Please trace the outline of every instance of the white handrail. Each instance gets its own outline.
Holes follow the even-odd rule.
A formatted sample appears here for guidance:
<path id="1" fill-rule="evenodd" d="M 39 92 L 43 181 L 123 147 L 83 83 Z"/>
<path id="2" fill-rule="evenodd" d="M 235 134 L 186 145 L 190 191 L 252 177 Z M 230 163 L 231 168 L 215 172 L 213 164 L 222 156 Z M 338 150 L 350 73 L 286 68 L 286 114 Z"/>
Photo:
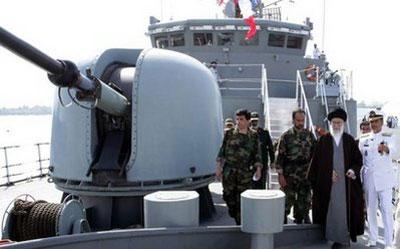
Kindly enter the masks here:
<path id="1" fill-rule="evenodd" d="M 269 106 L 269 97 L 268 84 L 267 71 L 264 64 L 262 64 L 262 90 L 264 109 L 264 121 L 267 121 L 265 125 L 266 128 L 267 126 L 268 131 L 271 131 L 270 113 Z"/>
<path id="2" fill-rule="evenodd" d="M 310 111 L 308 103 L 305 92 L 304 87 L 299 70 L 297 70 L 296 87 L 296 99 L 297 103 L 299 103 L 299 107 L 303 109 L 306 113 L 307 118 L 306 123 L 305 122 L 306 128 L 308 123 L 309 123 L 308 127 L 314 136 L 316 138 L 317 138 Z M 300 104 L 299 101 L 299 99 L 300 100 Z"/>
<path id="3" fill-rule="evenodd" d="M 326 94 L 326 89 L 324 79 L 325 81 L 325 77 L 322 77 L 322 82 L 321 79 L 319 76 L 320 75 L 320 71 L 319 67 L 316 67 L 316 97 L 320 97 L 321 99 L 321 104 L 326 107 L 325 108 L 326 116 L 329 114 L 329 110 L 328 105 Z M 303 71 L 305 70 L 300 70 Z"/>
<path id="4" fill-rule="evenodd" d="M 342 78 L 339 84 L 339 97 L 342 102 L 343 107 L 346 112 L 347 113 L 348 113 L 346 101 L 344 86 L 343 80 Z M 347 126 L 347 131 L 350 132 L 350 122 L 348 122 L 350 121 L 346 122 Z"/>
<path id="5" fill-rule="evenodd" d="M 322 94 L 321 99 L 322 97 L 322 102 L 325 106 L 326 117 L 328 116 L 329 112 L 328 104 L 327 100 L 325 82 L 322 82 Z"/>

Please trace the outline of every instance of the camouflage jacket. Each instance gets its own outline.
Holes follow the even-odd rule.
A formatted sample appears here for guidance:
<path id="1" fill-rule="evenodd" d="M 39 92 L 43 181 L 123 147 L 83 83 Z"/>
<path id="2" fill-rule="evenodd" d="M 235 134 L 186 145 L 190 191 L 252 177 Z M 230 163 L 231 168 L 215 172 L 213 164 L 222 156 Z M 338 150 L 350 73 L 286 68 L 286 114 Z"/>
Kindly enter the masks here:
<path id="1" fill-rule="evenodd" d="M 298 131 L 293 127 L 282 134 L 279 140 L 278 149 L 278 154 L 276 162 L 276 168 L 278 173 L 280 172 L 287 176 L 288 175 L 297 174 L 300 170 L 302 174 L 306 172 L 309 164 L 311 160 L 316 143 L 316 141 L 312 133 L 308 130 Z"/>
<path id="2" fill-rule="evenodd" d="M 252 166 L 262 167 L 260 147 L 258 135 L 254 130 L 248 129 L 248 134 L 241 134 L 237 128 L 232 128 L 226 132 L 223 141 L 222 145 L 219 151 L 217 161 L 223 161 L 225 166 L 237 167 L 244 168 L 249 168 Z"/>

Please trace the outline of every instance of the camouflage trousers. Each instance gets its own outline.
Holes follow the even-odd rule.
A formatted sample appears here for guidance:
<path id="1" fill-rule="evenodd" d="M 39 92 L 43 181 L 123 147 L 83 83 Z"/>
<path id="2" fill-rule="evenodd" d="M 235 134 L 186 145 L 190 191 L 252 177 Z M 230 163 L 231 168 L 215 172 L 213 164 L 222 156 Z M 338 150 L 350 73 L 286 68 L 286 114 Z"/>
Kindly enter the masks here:
<path id="1" fill-rule="evenodd" d="M 223 188 L 223 198 L 226 203 L 228 207 L 230 216 L 236 220 L 236 224 L 240 224 L 241 217 L 240 210 L 240 197 L 241 193 L 248 189 L 251 189 L 251 185 L 252 173 L 249 169 L 245 169 L 229 167 L 224 167 L 223 172 L 223 178 L 222 182 Z"/>
<path id="2" fill-rule="evenodd" d="M 309 182 L 305 179 L 300 181 L 296 180 L 289 176 L 285 176 L 287 184 L 284 188 L 280 189 L 285 193 L 286 197 L 285 208 L 285 218 L 289 214 L 292 207 L 294 207 L 294 218 L 298 221 L 302 221 L 306 215 L 308 215 L 311 204 L 311 186 Z"/>

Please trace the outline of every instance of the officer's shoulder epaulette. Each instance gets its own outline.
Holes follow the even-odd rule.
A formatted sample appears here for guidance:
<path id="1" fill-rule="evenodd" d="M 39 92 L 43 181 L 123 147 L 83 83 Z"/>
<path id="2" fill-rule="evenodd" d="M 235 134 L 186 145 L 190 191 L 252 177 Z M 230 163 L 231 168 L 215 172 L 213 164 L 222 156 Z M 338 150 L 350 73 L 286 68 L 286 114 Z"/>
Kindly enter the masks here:
<path id="1" fill-rule="evenodd" d="M 392 135 L 392 133 L 386 132 L 382 133 L 382 136 L 387 137 L 391 137 Z"/>
<path id="2" fill-rule="evenodd" d="M 360 139 L 365 139 L 371 136 L 372 133 L 365 133 L 360 135 Z"/>

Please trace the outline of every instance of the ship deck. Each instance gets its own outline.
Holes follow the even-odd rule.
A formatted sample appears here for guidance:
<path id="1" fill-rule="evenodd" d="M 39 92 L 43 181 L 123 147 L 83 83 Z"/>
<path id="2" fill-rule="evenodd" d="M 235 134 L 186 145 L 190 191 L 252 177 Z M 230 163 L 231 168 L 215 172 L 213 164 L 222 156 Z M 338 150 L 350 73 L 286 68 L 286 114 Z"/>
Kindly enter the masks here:
<path id="1" fill-rule="evenodd" d="M 318 226 L 312 225 L 294 225 L 289 216 L 289 224 L 284 226 L 284 230 L 282 233 L 275 235 L 275 248 L 286 249 L 292 248 L 305 249 L 315 249 L 330 248 L 330 243 L 318 238 L 321 237 Z M 37 200 L 42 199 L 47 201 L 56 203 L 61 200 L 62 192 L 56 189 L 53 183 L 48 183 L 47 179 L 43 178 L 17 184 L 13 186 L 0 188 L 0 213 L 3 214 L 10 202 L 16 197 L 23 194 L 30 194 Z M 217 213 L 214 219 L 201 223 L 200 227 L 192 229 L 194 236 L 200 237 L 203 232 L 205 236 L 210 236 L 206 230 L 214 230 L 211 234 L 217 232 L 217 233 L 224 232 L 235 233 L 237 238 L 241 234 L 240 227 L 235 225 L 234 220 L 228 216 L 226 205 L 222 199 L 222 185 L 216 182 L 209 185 L 215 205 Z M 154 229 L 136 229 L 135 233 L 132 229 L 125 229 L 126 233 L 130 232 L 129 236 L 146 236 L 147 232 L 149 233 L 153 232 L 157 233 Z M 370 248 L 365 246 L 368 236 L 365 234 L 358 237 L 358 243 L 351 243 L 351 248 L 361 249 L 362 248 Z M 383 233 L 382 222 L 379 220 L 379 239 L 377 248 L 384 248 L 383 241 Z M 175 232 L 172 230 L 166 229 L 158 231 L 159 236 L 165 236 Z M 290 237 L 294 242 L 297 237 L 297 243 L 293 244 L 288 244 L 290 240 L 286 237 Z M 306 236 L 311 240 L 301 239 L 302 236 Z M 20 248 L 29 248 L 26 244 Z M 71 237 L 64 240 L 71 242 Z M 191 229 L 184 230 L 189 233 Z M 15 243 L 12 247 L 18 247 Z M 143 246 L 139 248 L 147 248 L 149 247 Z M 64 247 L 53 247 L 56 248 L 66 248 Z M 106 233 L 102 232 L 103 237 Z M 63 236 L 67 238 L 72 236 Z M 122 236 L 123 232 L 118 235 Z"/>

